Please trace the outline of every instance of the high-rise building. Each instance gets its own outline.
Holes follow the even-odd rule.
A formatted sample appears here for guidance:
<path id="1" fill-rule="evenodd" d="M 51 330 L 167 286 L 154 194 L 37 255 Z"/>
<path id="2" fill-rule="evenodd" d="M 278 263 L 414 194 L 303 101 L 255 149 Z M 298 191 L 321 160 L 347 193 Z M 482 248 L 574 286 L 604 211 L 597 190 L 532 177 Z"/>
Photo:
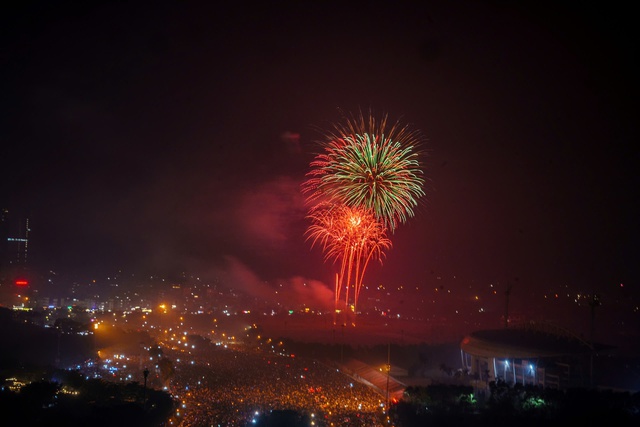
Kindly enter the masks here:
<path id="1" fill-rule="evenodd" d="M 12 275 L 19 274 L 26 271 L 28 266 L 28 248 L 30 228 L 28 218 L 17 218 L 10 215 L 8 209 L 2 208 L 0 211 L 0 276 Z"/>
<path id="2" fill-rule="evenodd" d="M 30 283 L 28 264 L 29 221 L 25 218 L 19 219 L 10 214 L 9 209 L 3 208 L 0 211 L 0 305 L 25 307 L 33 295 Z"/>
<path id="3" fill-rule="evenodd" d="M 8 209 L 2 207 L 0 210 L 0 280 L 5 276 L 8 263 L 8 253 L 9 249 L 8 240 L 9 235 L 8 214 Z"/>

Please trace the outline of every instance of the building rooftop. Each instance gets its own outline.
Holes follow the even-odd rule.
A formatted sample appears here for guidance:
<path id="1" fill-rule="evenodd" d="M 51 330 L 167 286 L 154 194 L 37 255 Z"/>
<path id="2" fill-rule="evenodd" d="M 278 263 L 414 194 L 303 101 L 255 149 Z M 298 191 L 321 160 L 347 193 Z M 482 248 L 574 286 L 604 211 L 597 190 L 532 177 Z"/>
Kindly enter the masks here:
<path id="1" fill-rule="evenodd" d="M 566 330 L 548 324 L 530 323 L 525 325 L 509 328 L 476 331 L 464 337 L 461 343 L 461 349 L 466 353 L 484 357 L 513 358 L 521 359 L 532 358 L 557 357 L 571 355 L 587 354 L 593 350 L 600 351 L 609 349 L 613 347 L 595 343 L 590 343 L 582 338 L 573 334 Z"/>

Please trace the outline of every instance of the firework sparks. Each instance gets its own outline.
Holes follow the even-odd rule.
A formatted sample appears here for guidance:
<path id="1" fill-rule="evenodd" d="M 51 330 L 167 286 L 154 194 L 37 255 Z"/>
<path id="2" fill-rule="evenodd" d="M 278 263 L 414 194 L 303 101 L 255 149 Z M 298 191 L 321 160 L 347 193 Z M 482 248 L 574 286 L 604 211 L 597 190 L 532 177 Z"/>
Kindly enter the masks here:
<path id="1" fill-rule="evenodd" d="M 371 210 L 377 219 L 393 232 L 399 224 L 406 222 L 408 218 L 414 216 L 414 210 L 420 198 L 425 195 L 423 188 L 424 180 L 416 149 L 420 141 L 417 133 L 398 123 L 391 125 L 387 122 L 387 117 L 377 121 L 371 114 L 367 119 L 361 114 L 348 120 L 343 124 L 339 124 L 326 134 L 326 139 L 322 144 L 323 152 L 317 155 L 310 165 L 312 170 L 306 175 L 310 178 L 303 184 L 303 192 L 308 193 L 307 201 L 313 204 L 323 201 Z"/>
<path id="2" fill-rule="evenodd" d="M 344 205 L 332 205 L 324 204 L 312 211 L 309 217 L 312 223 L 307 232 L 307 239 L 312 240 L 312 247 L 317 244 L 321 246 L 325 254 L 325 260 L 332 260 L 336 263 L 340 263 L 340 268 L 336 278 L 335 297 L 336 309 L 343 289 L 345 287 L 345 306 L 349 305 L 349 291 L 353 288 L 353 310 L 357 313 L 357 305 L 364 278 L 365 272 L 371 260 L 383 261 L 384 251 L 391 248 L 391 241 L 386 237 L 387 229 L 374 215 L 370 210 L 359 208 L 354 208 Z"/>
<path id="3" fill-rule="evenodd" d="M 366 117 L 361 113 L 346 119 L 342 124 L 333 125 L 321 145 L 323 150 L 310 164 L 311 169 L 307 174 L 308 179 L 302 184 L 302 191 L 306 194 L 310 209 L 309 217 L 312 222 L 306 233 L 313 245 L 321 245 L 326 259 L 340 265 L 335 284 L 335 306 L 337 311 L 343 288 L 345 309 L 353 300 L 352 309 L 357 315 L 357 304 L 367 267 L 372 259 L 381 262 L 386 250 L 391 249 L 391 241 L 387 236 L 387 231 L 394 232 L 398 225 L 413 217 L 420 198 L 425 195 L 423 188 L 425 182 L 418 158 L 419 134 L 396 122 L 392 124 L 387 122 L 387 115 L 379 120 L 370 114 Z M 352 288 L 352 301 L 349 295 Z"/>

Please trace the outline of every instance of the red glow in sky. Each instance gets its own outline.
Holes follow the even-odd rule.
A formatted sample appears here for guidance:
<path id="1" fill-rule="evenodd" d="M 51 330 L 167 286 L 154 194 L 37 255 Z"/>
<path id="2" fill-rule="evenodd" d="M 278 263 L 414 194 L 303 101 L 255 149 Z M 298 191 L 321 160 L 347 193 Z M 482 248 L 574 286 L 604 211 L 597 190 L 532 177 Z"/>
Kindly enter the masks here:
<path id="1" fill-rule="evenodd" d="M 630 6 L 545 4 L 541 2 L 385 2 L 364 8 L 360 2 L 283 3 L 281 8 L 266 3 L 247 12 L 245 6 L 210 2 L 168 2 L 163 8 L 117 2 L 90 2 L 82 7 L 49 2 L 13 2 L 3 21 L 3 96 L 0 103 L 10 113 L 2 129 L 7 143 L 0 148 L 0 209 L 8 209 L 8 225 L 30 216 L 29 255 L 30 269 L 89 278 L 112 275 L 113 270 L 179 277 L 185 270 L 216 279 L 218 268 L 229 268 L 224 277 L 244 280 L 230 284 L 273 296 L 262 284 L 291 284 L 286 295 L 331 295 L 335 276 L 303 237 L 308 224 L 300 187 L 329 125 L 341 119 L 337 109 L 384 112 L 424 134 L 425 201 L 414 217 L 396 232 L 383 269 L 375 262 L 367 272 L 365 286 L 400 285 L 459 290 L 495 283 L 517 282 L 522 291 L 553 295 L 559 286 L 579 286 L 584 293 L 617 290 L 638 293 L 637 244 L 640 231 L 632 195 L 637 193 L 638 88 L 634 36 L 638 29 Z M 371 31 L 371 21 L 393 30 Z M 35 274 L 28 286 L 39 286 Z M 0 225 L 0 238 L 10 236 Z"/>

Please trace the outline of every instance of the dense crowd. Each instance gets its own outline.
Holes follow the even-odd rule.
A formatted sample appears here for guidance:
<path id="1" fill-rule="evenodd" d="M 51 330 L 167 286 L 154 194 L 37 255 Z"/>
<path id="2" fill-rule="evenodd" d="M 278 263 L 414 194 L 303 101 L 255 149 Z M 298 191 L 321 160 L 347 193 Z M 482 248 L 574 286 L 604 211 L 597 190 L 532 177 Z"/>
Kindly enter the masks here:
<path id="1" fill-rule="evenodd" d="M 172 425 L 187 427 L 196 426 L 249 426 L 271 410 L 293 410 L 305 416 L 311 426 L 376 426 L 385 424 L 384 397 L 339 371 L 318 361 L 245 349 L 226 349 L 213 346 L 199 351 L 187 361 L 176 362 L 175 376 L 171 379 L 170 391 L 180 402 L 178 411 L 171 421 Z"/>

